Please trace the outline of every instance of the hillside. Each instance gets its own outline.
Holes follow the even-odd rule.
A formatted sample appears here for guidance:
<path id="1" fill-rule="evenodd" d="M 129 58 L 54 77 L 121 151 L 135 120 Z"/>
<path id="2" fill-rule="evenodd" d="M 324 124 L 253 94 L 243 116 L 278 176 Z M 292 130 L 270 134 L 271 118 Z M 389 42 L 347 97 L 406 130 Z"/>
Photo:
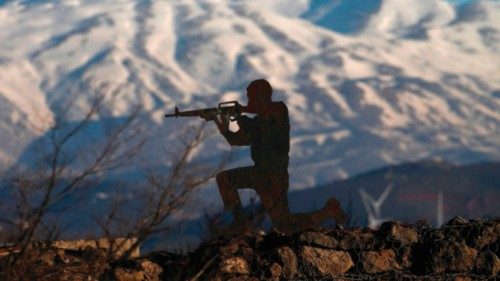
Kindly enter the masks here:
<path id="1" fill-rule="evenodd" d="M 414 8 L 411 14 L 396 0 L 373 1 L 373 5 L 363 6 L 360 1 L 337 1 L 339 5 L 329 7 L 327 1 L 276 1 L 270 4 L 265 1 L 140 1 L 129 0 L 112 2 L 90 1 L 3 1 L 0 5 L 0 81 L 0 136 L 0 160 L 4 167 L 13 163 L 26 164 L 35 158 L 32 144 L 50 136 L 48 125 L 68 107 L 70 122 L 83 116 L 93 95 L 97 93 L 117 94 L 117 99 L 99 113 L 98 120 L 122 119 L 139 103 L 145 110 L 140 120 L 150 141 L 139 157 L 154 166 L 166 164 L 158 152 L 165 150 L 165 142 L 176 141 L 174 133 L 187 124 L 189 120 L 164 120 L 162 115 L 177 106 L 181 109 L 213 106 L 219 101 L 237 99 L 244 103 L 243 89 L 251 80 L 261 77 L 269 79 L 275 90 L 275 99 L 285 101 L 289 108 L 292 126 L 291 164 L 293 188 L 297 189 L 337 180 L 387 165 L 436 157 L 459 163 L 467 163 L 479 160 L 498 160 L 500 156 L 499 73 L 499 34 L 500 3 L 493 1 L 466 1 L 460 4 L 437 0 L 411 2 Z M 216 157 L 227 149 L 220 137 L 215 137 L 204 147 L 218 147 L 214 150 L 200 149 L 197 153 L 204 158 Z M 234 165 L 248 163 L 246 150 L 237 150 Z M 344 18 L 363 18 L 356 24 Z"/>
<path id="2" fill-rule="evenodd" d="M 380 208 L 380 219 L 395 219 L 408 222 L 424 219 L 429 221 L 434 225 L 438 224 L 438 204 L 439 193 L 441 193 L 443 202 L 441 223 L 456 216 L 462 216 L 468 218 L 475 218 L 497 216 L 500 212 L 500 207 L 498 203 L 500 199 L 500 163 L 496 162 L 488 163 L 481 163 L 459 166 L 444 162 L 416 162 L 390 166 L 361 174 L 346 180 L 337 181 L 310 189 L 289 193 L 289 202 L 292 209 L 297 212 L 303 211 L 315 206 L 323 206 L 324 202 L 331 196 L 339 198 L 345 208 L 349 208 L 352 214 L 355 225 L 367 225 L 367 213 L 361 195 L 361 189 L 367 192 L 374 200 L 378 200 L 388 186 L 393 186 Z"/>

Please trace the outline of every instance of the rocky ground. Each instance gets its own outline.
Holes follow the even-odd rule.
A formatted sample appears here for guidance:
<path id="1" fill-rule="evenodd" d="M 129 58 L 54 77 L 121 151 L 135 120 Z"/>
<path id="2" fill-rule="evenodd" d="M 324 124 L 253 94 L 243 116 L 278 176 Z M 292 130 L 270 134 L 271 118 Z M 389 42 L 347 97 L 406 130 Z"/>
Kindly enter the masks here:
<path id="1" fill-rule="evenodd" d="M 319 229 L 306 231 L 289 236 L 276 232 L 262 233 L 229 239 L 213 239 L 202 244 L 193 252 L 183 255 L 157 251 L 142 257 L 120 261 L 106 262 L 103 250 L 88 247 L 78 250 L 46 249 L 31 265 L 26 273 L 30 275 L 30 280 L 147 280 L 412 280 L 496 280 L 500 267 L 500 218 L 467 221 L 461 218 L 456 218 L 439 228 L 432 228 L 425 222 L 418 222 L 412 225 L 396 222 L 386 222 L 377 230 L 355 228 L 351 229 Z M 96 273 L 98 269 L 103 271 L 89 279 L 89 272 Z"/>

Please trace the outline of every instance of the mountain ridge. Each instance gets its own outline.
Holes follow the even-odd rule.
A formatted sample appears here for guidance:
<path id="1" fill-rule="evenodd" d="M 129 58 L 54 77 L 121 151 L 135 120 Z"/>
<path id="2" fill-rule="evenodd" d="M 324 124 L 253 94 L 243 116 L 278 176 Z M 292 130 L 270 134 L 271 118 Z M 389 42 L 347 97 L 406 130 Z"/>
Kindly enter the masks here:
<path id="1" fill-rule="evenodd" d="M 387 188 L 392 185 L 387 197 L 379 209 L 383 217 L 387 217 L 401 221 L 415 221 L 423 218 L 435 225 L 440 226 L 437 220 L 439 192 L 443 198 L 443 219 L 447 220 L 457 216 L 469 218 L 491 217 L 499 213 L 500 209 L 496 203 L 500 197 L 500 177 L 497 172 L 500 168 L 500 162 L 483 162 L 464 165 L 459 165 L 443 161 L 429 160 L 390 166 L 359 174 L 348 179 L 289 193 L 289 204 L 295 212 L 302 212 L 313 206 L 321 206 L 328 197 L 333 196 L 340 199 L 343 207 L 349 209 L 354 225 L 366 225 L 367 219 L 367 214 L 361 193 L 366 192 L 376 201 Z"/>
<path id="2" fill-rule="evenodd" d="M 0 132 L 15 142 L 15 148 L 5 140 L 0 145 L 9 161 L 13 163 L 36 138 L 45 138 L 44 134 L 47 122 L 33 117 L 39 114 L 50 120 L 74 98 L 74 105 L 69 118 L 77 121 L 87 109 L 93 92 L 119 92 L 119 99 L 105 108 L 102 118 L 126 116 L 135 104 L 141 104 L 151 117 L 143 120 L 153 141 L 142 156 L 157 164 L 162 164 L 155 152 L 161 149 L 164 138 L 190 121 L 164 120 L 162 116 L 176 105 L 183 109 L 212 106 L 219 100 L 238 99 L 243 102 L 245 84 L 256 78 L 268 78 L 275 89 L 276 99 L 285 101 L 289 108 L 292 126 L 291 170 L 296 189 L 327 182 L 386 165 L 432 157 L 465 163 L 478 160 L 498 160 L 500 144 L 496 137 L 500 131 L 499 101 L 495 94 L 500 88 L 497 76 L 499 51 L 493 47 L 500 34 L 495 26 L 500 10 L 499 5 L 491 1 L 482 1 L 473 7 L 487 7 L 485 16 L 425 27 L 427 37 L 416 40 L 401 35 L 381 36 L 368 30 L 347 36 L 318 26 L 297 14 L 287 15 L 239 2 L 179 1 L 174 3 L 143 1 L 121 1 L 111 5 L 96 1 L 40 2 L 30 5 L 14 1 L 0 6 L 0 13 L 4 15 L 0 25 L 5 32 L 0 37 L 5 44 L 0 49 L 1 59 L 0 93 L 4 99 L 12 101 L 24 97 L 34 103 L 33 110 L 21 104 L 12 104 L 5 112 Z M 222 145 L 222 138 L 212 138 L 210 144 Z M 467 18 L 467 9 L 462 8 L 461 19 Z M 18 128 L 17 139 L 10 128 Z M 445 5 L 438 1 L 429 1 L 433 5 Z M 15 115 L 30 117 L 17 119 Z"/>

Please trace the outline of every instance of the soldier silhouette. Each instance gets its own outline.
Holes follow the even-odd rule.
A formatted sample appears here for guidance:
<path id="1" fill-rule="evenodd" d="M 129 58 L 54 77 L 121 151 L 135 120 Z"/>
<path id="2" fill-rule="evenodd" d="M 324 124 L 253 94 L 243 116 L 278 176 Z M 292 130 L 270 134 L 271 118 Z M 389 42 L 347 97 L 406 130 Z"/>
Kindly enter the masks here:
<path id="1" fill-rule="evenodd" d="M 271 98 L 273 90 L 269 82 L 263 79 L 252 81 L 246 88 L 248 101 L 245 112 L 256 114 L 254 118 L 243 115 L 237 116 L 238 132 L 233 132 L 229 130 L 230 119 L 222 116 L 220 120 L 211 115 L 201 114 L 202 119 L 213 120 L 217 125 L 221 133 L 231 146 L 250 146 L 251 156 L 255 166 L 241 167 L 224 171 L 215 176 L 224 206 L 224 210 L 232 213 L 233 219 L 232 225 L 225 229 L 225 234 L 235 234 L 251 231 L 252 227 L 251 223 L 245 215 L 242 206 L 237 190 L 245 188 L 254 189 L 259 197 L 265 210 L 269 215 L 275 228 L 286 233 L 292 233 L 308 228 L 318 227 L 325 220 L 329 218 L 335 219 L 337 223 L 344 223 L 345 215 L 336 199 L 332 197 L 321 210 L 309 213 L 303 213 L 293 214 L 289 211 L 287 195 L 289 184 L 288 164 L 289 160 L 290 138 L 289 134 L 290 126 L 287 106 L 282 102 L 274 102 Z"/>

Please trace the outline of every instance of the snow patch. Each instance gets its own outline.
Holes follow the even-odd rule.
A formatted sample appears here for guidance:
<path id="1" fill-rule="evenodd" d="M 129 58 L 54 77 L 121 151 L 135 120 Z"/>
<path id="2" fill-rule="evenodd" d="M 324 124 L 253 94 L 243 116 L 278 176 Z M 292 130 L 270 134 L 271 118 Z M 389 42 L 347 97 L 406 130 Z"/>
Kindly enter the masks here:
<path id="1" fill-rule="evenodd" d="M 453 6 L 446 1 L 438 0 L 384 0 L 378 13 L 372 17 L 367 26 L 366 32 L 375 32 L 382 35 L 398 37 L 402 36 L 417 37 L 426 36 L 419 33 L 425 33 L 425 29 L 441 27 L 446 25 L 453 21 L 455 17 L 455 11 Z"/>
<path id="2" fill-rule="evenodd" d="M 290 17 L 296 17 L 305 12 L 308 8 L 311 0 L 275 0 L 271 1 L 265 0 L 254 0 L 250 2 L 260 9 L 266 9 L 271 11 L 275 13 Z"/>
<path id="3" fill-rule="evenodd" d="M 40 78 L 35 68 L 26 60 L 14 60 L 1 65 L 0 70 L 0 93 L 3 97 L 14 105 L 18 111 L 14 111 L 11 117 L 11 121 L 15 124 L 19 122 L 20 116 L 18 112 L 22 112 L 27 118 L 28 123 L 31 124 L 31 128 L 37 133 L 42 133 L 52 122 L 52 113 L 46 102 L 45 95 L 38 87 L 40 83 Z"/>

